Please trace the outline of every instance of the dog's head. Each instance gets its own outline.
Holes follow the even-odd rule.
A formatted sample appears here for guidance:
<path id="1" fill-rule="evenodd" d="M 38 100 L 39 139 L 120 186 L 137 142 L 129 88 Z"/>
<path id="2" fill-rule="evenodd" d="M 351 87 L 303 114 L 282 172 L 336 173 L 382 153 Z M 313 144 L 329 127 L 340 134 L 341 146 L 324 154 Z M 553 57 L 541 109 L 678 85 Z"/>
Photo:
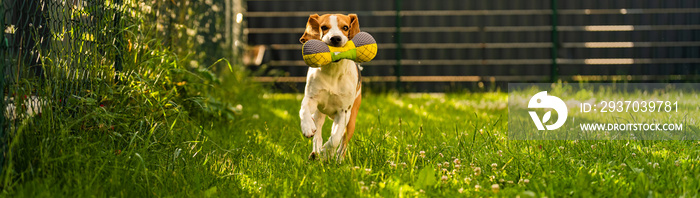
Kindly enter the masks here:
<path id="1" fill-rule="evenodd" d="M 317 13 L 309 16 L 306 26 L 306 29 L 299 41 L 303 44 L 307 41 L 315 39 L 320 40 L 331 46 L 338 47 L 342 47 L 358 33 L 360 32 L 358 18 L 356 14 L 342 15 L 344 14 L 326 14 L 319 16 Z"/>

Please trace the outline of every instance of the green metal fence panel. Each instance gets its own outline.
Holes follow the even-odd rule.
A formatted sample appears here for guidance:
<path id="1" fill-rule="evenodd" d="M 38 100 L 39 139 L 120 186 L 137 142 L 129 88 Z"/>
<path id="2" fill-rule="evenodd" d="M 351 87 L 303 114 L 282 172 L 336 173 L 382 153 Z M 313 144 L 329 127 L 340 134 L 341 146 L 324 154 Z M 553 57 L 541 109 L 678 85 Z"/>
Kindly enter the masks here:
<path id="1" fill-rule="evenodd" d="M 364 88 L 387 87 L 392 90 L 395 82 L 400 81 L 407 91 L 439 92 L 465 88 L 481 88 L 477 85 L 502 84 L 513 82 L 588 81 L 650 81 L 661 82 L 698 81 L 700 72 L 700 7 L 700 2 L 679 0 L 665 1 L 560 1 L 552 0 L 520 1 L 497 0 L 489 1 L 470 1 L 452 0 L 436 1 L 402 0 L 399 6 L 393 1 L 377 1 L 365 0 L 328 2 L 321 0 L 295 1 L 271 0 L 249 0 L 247 13 L 250 44 L 268 46 L 266 67 L 249 67 L 253 70 L 267 70 L 269 75 L 256 78 L 263 82 L 275 82 L 282 91 L 302 92 L 307 68 L 300 56 L 301 45 L 298 41 L 310 13 L 358 13 L 361 30 L 371 33 L 378 42 L 378 54 L 374 60 L 363 64 L 363 79 L 371 85 Z M 398 21 L 401 32 L 394 31 Z M 400 53 L 400 62 L 395 61 Z"/>

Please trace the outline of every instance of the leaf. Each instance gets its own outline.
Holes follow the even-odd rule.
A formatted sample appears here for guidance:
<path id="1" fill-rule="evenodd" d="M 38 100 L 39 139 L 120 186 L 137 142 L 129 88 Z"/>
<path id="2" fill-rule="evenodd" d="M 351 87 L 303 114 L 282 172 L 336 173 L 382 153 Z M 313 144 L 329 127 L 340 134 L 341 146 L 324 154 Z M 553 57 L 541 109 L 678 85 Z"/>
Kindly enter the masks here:
<path id="1" fill-rule="evenodd" d="M 432 168 L 426 167 L 419 172 L 418 177 L 418 178 L 415 185 L 418 189 L 422 189 L 425 187 L 431 186 L 435 184 L 436 182 L 435 172 Z"/>
<path id="2" fill-rule="evenodd" d="M 517 197 L 526 198 L 532 198 L 537 197 L 535 193 L 532 191 L 522 191 L 524 192 L 520 192 Z"/>
<path id="3" fill-rule="evenodd" d="M 645 168 L 630 168 L 634 171 L 632 172 L 639 173 L 643 173 L 644 169 Z"/>
<path id="4" fill-rule="evenodd" d="M 213 187 L 212 187 L 205 191 L 205 197 L 211 197 L 217 193 L 217 187 L 215 186 Z"/>
<path id="5" fill-rule="evenodd" d="M 551 117 L 551 111 L 548 111 L 548 112 L 544 114 L 542 121 L 542 123 L 546 123 Z"/>

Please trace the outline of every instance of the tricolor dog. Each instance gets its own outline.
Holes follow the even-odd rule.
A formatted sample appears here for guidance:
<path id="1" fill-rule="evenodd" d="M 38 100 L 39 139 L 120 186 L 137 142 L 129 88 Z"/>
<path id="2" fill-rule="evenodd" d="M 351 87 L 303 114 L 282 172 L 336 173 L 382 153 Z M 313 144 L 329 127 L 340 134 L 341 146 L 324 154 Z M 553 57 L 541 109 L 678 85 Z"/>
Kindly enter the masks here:
<path id="1" fill-rule="evenodd" d="M 335 156 L 338 161 L 342 160 L 348 144 L 355 130 L 355 123 L 361 100 L 361 92 L 360 65 L 351 60 L 342 59 L 324 66 L 315 68 L 311 66 L 308 70 L 304 97 L 301 104 L 300 114 L 302 134 L 306 137 L 313 137 L 313 147 L 308 159 L 314 159 L 318 157 L 325 159 Z M 360 31 L 357 15 L 328 14 L 322 15 L 314 14 L 309 16 L 304 33 L 300 39 L 301 44 L 313 39 L 320 40 L 331 46 L 342 47 Z M 331 135 L 324 145 L 321 130 L 327 116 L 333 120 Z"/>

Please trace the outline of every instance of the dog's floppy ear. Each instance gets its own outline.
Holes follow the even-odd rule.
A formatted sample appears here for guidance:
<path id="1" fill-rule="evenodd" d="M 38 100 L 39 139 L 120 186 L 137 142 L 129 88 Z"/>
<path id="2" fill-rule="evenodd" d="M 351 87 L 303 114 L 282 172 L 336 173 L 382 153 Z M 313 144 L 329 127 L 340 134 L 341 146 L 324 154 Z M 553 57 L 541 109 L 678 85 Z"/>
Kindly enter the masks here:
<path id="1" fill-rule="evenodd" d="M 306 41 L 316 39 L 320 40 L 320 34 L 321 30 L 320 29 L 320 25 L 318 21 L 319 15 L 317 14 L 312 14 L 314 15 L 310 15 L 307 22 L 305 31 L 301 38 L 299 40 L 303 45 Z"/>
<path id="2" fill-rule="evenodd" d="M 358 18 L 356 14 L 351 14 L 347 15 L 349 16 L 351 20 L 350 24 L 350 28 L 348 32 L 348 39 L 350 39 L 351 40 L 356 34 L 360 32 L 360 30 Z"/>

